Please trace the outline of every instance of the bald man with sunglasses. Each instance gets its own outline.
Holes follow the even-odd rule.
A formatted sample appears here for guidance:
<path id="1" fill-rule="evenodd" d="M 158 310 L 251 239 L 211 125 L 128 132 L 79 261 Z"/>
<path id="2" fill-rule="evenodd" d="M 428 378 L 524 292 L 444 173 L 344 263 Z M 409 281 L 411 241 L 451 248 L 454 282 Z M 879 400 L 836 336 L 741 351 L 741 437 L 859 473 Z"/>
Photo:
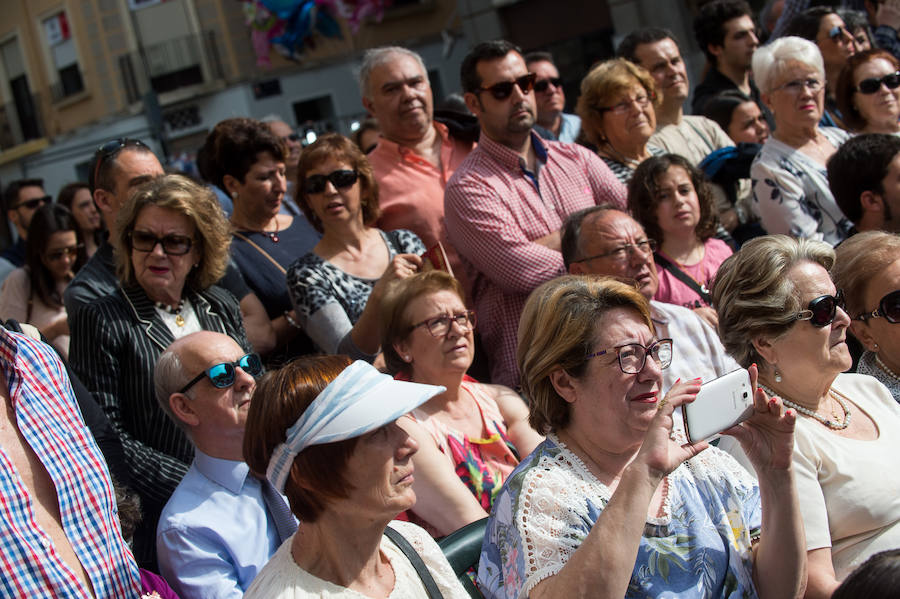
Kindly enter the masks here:
<path id="1" fill-rule="evenodd" d="M 157 529 L 157 553 L 161 573 L 182 599 L 240 597 L 282 542 L 296 531 L 296 522 L 282 496 L 251 474 L 243 458 L 244 427 L 256 381 L 263 371 L 259 355 L 246 353 L 230 336 L 215 332 L 201 331 L 181 338 L 172 343 L 159 358 L 154 375 L 157 398 L 161 408 L 187 435 L 195 447 L 194 461 L 162 511 Z"/>
<path id="2" fill-rule="evenodd" d="M 500 40 L 478 44 L 462 62 L 461 77 L 466 105 L 478 119 L 481 130 L 478 146 L 468 155 L 447 184 L 445 196 L 445 220 L 449 239 L 460 255 L 472 292 L 473 304 L 480 317 L 480 331 L 491 368 L 492 382 L 517 387 L 519 378 L 515 359 L 517 330 L 520 313 L 530 292 L 542 283 L 565 273 L 560 246 L 560 230 L 567 215 L 594 204 L 609 203 L 624 208 L 626 190 L 600 158 L 579 145 L 545 140 L 534 132 L 536 107 L 533 90 L 537 75 L 529 72 L 519 48 L 508 42 Z"/>

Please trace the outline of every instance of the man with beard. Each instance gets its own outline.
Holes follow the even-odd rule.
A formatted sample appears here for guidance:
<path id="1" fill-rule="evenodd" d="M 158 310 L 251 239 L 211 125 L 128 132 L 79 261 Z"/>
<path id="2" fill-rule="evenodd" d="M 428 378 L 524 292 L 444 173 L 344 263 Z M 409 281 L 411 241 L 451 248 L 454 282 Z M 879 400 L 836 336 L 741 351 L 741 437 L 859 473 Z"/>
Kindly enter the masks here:
<path id="1" fill-rule="evenodd" d="M 516 387 L 519 379 L 515 360 L 518 320 L 528 294 L 542 283 L 565 272 L 560 247 L 560 229 L 567 215 L 595 204 L 611 203 L 624 208 L 627 191 L 597 155 L 578 145 L 543 140 L 531 130 L 535 122 L 534 73 L 529 73 L 519 48 L 504 40 L 480 43 L 465 57 L 461 69 L 461 82 L 467 107 L 478 119 L 482 131 L 477 148 L 472 151 L 447 184 L 445 198 L 445 218 L 449 239 L 459 253 L 472 288 L 472 299 L 479 316 L 479 328 L 491 368 L 492 381 Z"/>
<path id="2" fill-rule="evenodd" d="M 157 398 L 162 409 L 190 438 L 195 448 L 193 463 L 162 511 L 157 530 L 157 546 L 160 571 L 182 599 L 205 597 L 240 597 L 280 544 L 296 530 L 296 524 L 281 496 L 266 487 L 267 483 L 251 475 L 243 457 L 244 427 L 257 377 L 263 373 L 258 355 L 245 353 L 233 339 L 221 333 L 202 331 L 181 338 L 172 343 L 159 358 L 154 375 Z"/>

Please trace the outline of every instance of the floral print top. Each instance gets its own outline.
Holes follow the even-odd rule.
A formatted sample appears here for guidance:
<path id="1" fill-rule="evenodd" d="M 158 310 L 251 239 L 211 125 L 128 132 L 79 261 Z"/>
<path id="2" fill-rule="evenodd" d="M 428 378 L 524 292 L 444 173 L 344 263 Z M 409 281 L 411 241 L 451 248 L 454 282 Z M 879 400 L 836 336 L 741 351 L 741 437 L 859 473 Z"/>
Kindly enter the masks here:
<path id="1" fill-rule="evenodd" d="M 626 597 L 732 598 L 757 597 L 752 578 L 751 538 L 759 533 L 761 514 L 759 489 L 754 479 L 731 457 L 712 446 L 668 475 L 669 489 L 663 504 L 663 517 L 647 519 Z M 476 580 L 487 598 L 525 598 L 538 582 L 559 572 L 587 536 L 612 494 L 556 436 L 552 434 L 514 470 L 495 501 L 488 523 Z"/>

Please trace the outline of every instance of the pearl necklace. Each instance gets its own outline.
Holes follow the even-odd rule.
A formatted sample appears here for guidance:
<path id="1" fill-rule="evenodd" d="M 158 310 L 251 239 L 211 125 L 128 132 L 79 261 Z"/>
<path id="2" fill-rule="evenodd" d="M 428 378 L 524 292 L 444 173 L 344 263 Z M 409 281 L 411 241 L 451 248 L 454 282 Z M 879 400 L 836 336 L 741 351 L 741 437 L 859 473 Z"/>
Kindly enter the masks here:
<path id="1" fill-rule="evenodd" d="M 842 430 L 847 428 L 851 422 L 851 413 L 848 405 L 841 394 L 829 388 L 829 395 L 837 401 L 845 413 L 844 422 L 839 422 L 830 420 L 814 411 L 798 404 L 788 399 L 782 394 L 776 392 L 764 385 L 760 384 L 769 396 L 779 396 L 785 405 L 807 416 L 814 418 L 829 428 L 836 430 Z"/>
<path id="2" fill-rule="evenodd" d="M 179 327 L 183 327 L 185 324 L 185 320 L 181 313 L 184 307 L 185 303 L 182 298 L 175 307 L 171 306 L 162 302 L 155 302 L 155 307 L 168 313 L 175 315 L 175 324 Z"/>
<path id="3" fill-rule="evenodd" d="M 897 374 L 886 365 L 880 358 L 877 353 L 874 354 L 877 365 L 884 371 L 884 373 L 888 376 L 896 381 L 900 382 L 900 375 Z"/>

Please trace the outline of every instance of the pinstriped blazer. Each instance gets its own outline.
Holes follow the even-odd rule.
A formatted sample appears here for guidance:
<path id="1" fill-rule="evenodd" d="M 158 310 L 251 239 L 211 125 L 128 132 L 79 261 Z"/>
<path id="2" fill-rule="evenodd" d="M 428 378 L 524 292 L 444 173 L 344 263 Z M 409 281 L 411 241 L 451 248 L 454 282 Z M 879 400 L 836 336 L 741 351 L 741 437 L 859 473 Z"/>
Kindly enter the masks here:
<path id="1" fill-rule="evenodd" d="M 70 365 L 95 397 L 120 435 L 132 476 L 132 485 L 153 513 L 163 506 L 186 472 L 193 457 L 192 444 L 182 430 L 169 419 L 158 405 L 153 382 L 153 372 L 158 357 L 175 338 L 157 313 L 153 302 L 139 286 L 130 286 L 82 307 L 71 320 Z M 246 337 L 237 300 L 226 290 L 213 286 L 197 293 L 185 291 L 203 329 L 227 334 L 248 352 L 252 351 Z"/>

